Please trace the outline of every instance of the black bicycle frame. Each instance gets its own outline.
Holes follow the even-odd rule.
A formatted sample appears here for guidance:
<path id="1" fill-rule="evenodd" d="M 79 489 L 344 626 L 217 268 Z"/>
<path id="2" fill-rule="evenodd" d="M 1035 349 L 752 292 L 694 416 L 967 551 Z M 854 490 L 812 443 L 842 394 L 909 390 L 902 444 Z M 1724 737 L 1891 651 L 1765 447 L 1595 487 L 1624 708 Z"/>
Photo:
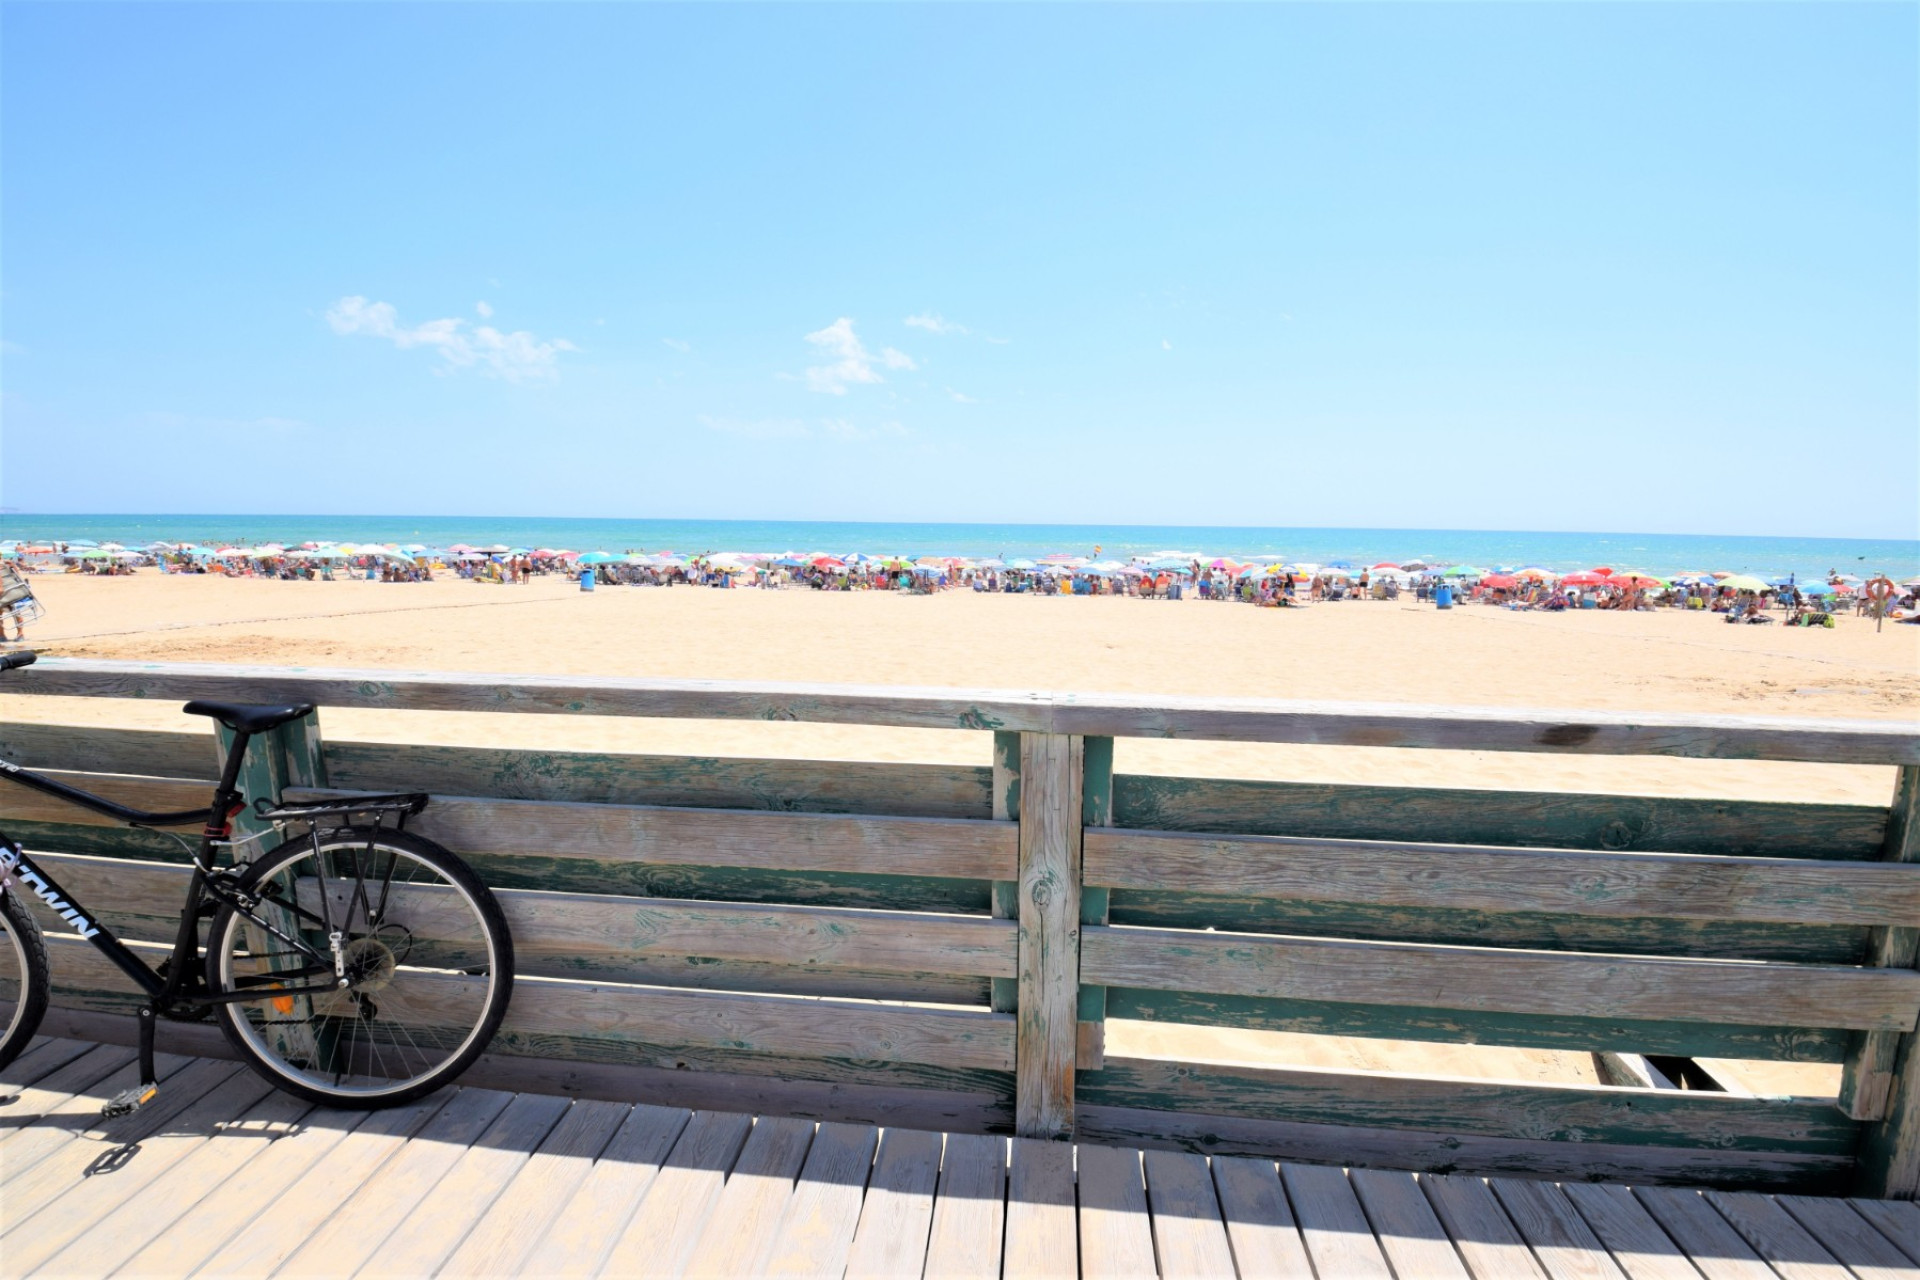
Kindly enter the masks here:
<path id="1" fill-rule="evenodd" d="M 26 854 L 19 844 L 0 833 L 0 891 L 24 885 L 149 995 L 161 1011 L 181 1000 L 196 970 L 200 910 L 208 897 L 242 911 L 248 918 L 332 971 L 332 960 L 260 919 L 227 887 L 228 873 L 216 873 L 213 864 L 217 841 L 229 839 L 233 817 L 244 806 L 237 782 L 251 735 L 236 733 L 210 806 L 199 810 L 159 813 L 134 809 L 0 760 L 0 779 L 19 784 L 137 827 L 165 827 L 203 824 L 178 930 L 164 976 L 126 946 Z M 251 993 L 239 992 L 217 995 L 202 990 L 187 1002 L 199 1006 L 258 998 Z M 278 989 L 277 995 L 319 994 L 337 991 L 337 981 L 311 987 Z"/>

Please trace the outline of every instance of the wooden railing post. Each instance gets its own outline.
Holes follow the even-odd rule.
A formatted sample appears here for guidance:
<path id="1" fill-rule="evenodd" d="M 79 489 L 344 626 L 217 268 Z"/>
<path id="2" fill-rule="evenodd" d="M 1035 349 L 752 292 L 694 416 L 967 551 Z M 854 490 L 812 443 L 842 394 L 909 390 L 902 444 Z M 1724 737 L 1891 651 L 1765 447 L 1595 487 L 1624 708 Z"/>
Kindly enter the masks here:
<path id="1" fill-rule="evenodd" d="M 1859 1148 L 1856 1194 L 1905 1199 L 1920 1197 L 1920 1034 L 1872 1031 L 1857 1035 L 1844 1070 L 1839 1103 L 1849 1115 L 1869 1122 Z M 1920 862 L 1920 766 L 1906 765 L 1899 770 L 1882 856 L 1885 861 Z M 1920 962 L 1920 927 L 1875 928 L 1868 963 L 1876 966 L 1911 968 Z"/>
<path id="2" fill-rule="evenodd" d="M 1083 745 L 1082 829 L 1111 827 L 1113 808 L 1113 737 L 1087 736 Z M 1079 987 L 1077 1064 L 1082 1070 L 1100 1070 L 1104 1064 L 1104 1037 L 1106 1013 L 1106 986 L 1084 983 Z M 1082 884 L 1080 920 L 1083 925 L 1104 925 L 1108 923 L 1110 890 L 1104 887 L 1088 887 Z"/>
<path id="3" fill-rule="evenodd" d="M 303 718 L 252 738 L 240 775 L 240 788 L 249 805 L 236 816 L 233 826 L 236 839 L 259 835 L 270 827 L 253 816 L 251 802 L 262 797 L 276 800 L 287 787 L 327 787 L 328 781 L 323 752 L 318 710 Z M 229 729 L 216 724 L 216 767 L 223 765 L 234 736 Z M 253 844 L 242 848 L 245 860 L 257 856 L 263 849 Z"/>
<path id="4" fill-rule="evenodd" d="M 1017 820 L 1020 816 L 1022 734 L 1016 731 L 995 731 L 994 738 L 991 787 L 992 819 L 1002 821 Z M 1018 880 L 991 881 L 992 897 L 991 915 L 1000 919 L 1015 920 L 1019 918 L 1020 893 Z M 1018 978 L 992 978 L 990 982 L 990 1007 L 994 1012 L 1011 1013 L 1018 1008 Z"/>
<path id="5" fill-rule="evenodd" d="M 1021 1137 L 1065 1139 L 1072 1137 L 1078 1030 L 1084 741 L 1079 735 L 1029 733 L 1022 735 L 1019 808 L 1019 925 L 1015 1127 Z"/>

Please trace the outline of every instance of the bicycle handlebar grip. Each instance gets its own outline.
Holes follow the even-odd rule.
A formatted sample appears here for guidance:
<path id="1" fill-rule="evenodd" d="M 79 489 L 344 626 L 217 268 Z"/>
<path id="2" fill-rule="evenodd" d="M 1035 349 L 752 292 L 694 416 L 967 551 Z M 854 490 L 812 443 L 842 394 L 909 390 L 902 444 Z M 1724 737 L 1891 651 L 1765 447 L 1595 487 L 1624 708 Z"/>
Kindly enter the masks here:
<path id="1" fill-rule="evenodd" d="M 37 661 L 37 653 L 33 651 L 19 651 L 0 656 L 0 671 L 10 670 L 31 665 Z"/>

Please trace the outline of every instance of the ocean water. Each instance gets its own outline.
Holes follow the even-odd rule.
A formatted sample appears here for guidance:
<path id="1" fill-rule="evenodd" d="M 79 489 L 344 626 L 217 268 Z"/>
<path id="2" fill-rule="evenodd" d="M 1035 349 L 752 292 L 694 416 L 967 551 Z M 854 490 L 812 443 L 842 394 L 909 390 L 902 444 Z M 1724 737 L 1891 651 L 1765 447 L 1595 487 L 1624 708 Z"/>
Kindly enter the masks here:
<path id="1" fill-rule="evenodd" d="M 216 545 L 316 541 L 506 544 L 513 547 L 652 552 L 787 551 L 877 554 L 1036 557 L 1056 552 L 1117 558 L 1163 551 L 1360 565 L 1417 558 L 1429 562 L 1568 570 L 1605 565 L 1661 573 L 1724 570 L 1757 574 L 1815 576 L 1836 569 L 1864 576 L 1885 571 L 1901 581 L 1920 573 L 1920 541 L 1652 534 L 1341 528 L 1261 528 L 1172 526 L 580 519 L 497 517 L 0 514 L 0 539 L 80 538 L 139 546 L 159 539 Z"/>

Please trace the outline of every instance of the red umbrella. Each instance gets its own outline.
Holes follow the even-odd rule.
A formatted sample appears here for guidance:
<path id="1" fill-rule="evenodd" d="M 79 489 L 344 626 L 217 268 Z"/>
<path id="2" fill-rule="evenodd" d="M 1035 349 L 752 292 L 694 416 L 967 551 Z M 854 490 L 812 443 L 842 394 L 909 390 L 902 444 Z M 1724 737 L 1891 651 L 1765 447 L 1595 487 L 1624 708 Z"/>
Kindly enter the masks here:
<path id="1" fill-rule="evenodd" d="M 1596 567 L 1588 572 L 1604 577 L 1612 575 L 1615 571 L 1610 567 Z"/>
<path id="2" fill-rule="evenodd" d="M 1373 569 L 1391 569 L 1398 570 L 1402 566 L 1389 562 L 1380 562 L 1370 567 Z"/>
<path id="3" fill-rule="evenodd" d="M 1517 579 L 1511 575 L 1492 575 L 1481 579 L 1481 585 L 1488 588 L 1507 589 L 1514 589 L 1517 585 Z"/>
<path id="4" fill-rule="evenodd" d="M 1577 587 L 1603 585 L 1609 580 L 1597 571 L 1588 571 L 1569 575 L 1561 580 L 1563 585 Z"/>
<path id="5" fill-rule="evenodd" d="M 812 559 L 811 564 L 816 567 L 843 567 L 845 562 L 832 556 L 820 556 Z"/>

